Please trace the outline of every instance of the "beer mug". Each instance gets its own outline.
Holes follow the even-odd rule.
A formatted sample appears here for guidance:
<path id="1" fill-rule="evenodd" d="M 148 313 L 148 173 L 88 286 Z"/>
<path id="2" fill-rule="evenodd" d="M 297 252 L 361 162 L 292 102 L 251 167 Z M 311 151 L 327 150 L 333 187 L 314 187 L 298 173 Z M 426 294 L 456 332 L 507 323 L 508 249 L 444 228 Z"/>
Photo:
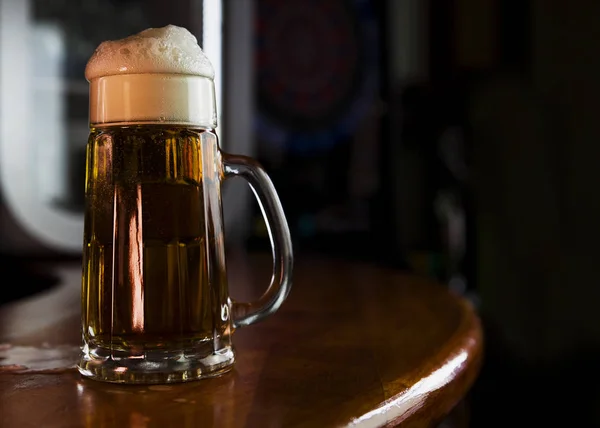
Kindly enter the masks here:
<path id="1" fill-rule="evenodd" d="M 289 230 L 279 199 L 269 177 L 257 162 L 247 157 L 221 152 L 214 130 L 217 125 L 212 67 L 189 32 L 179 27 L 170 26 L 160 29 L 151 29 L 121 41 L 102 43 L 86 67 L 86 77 L 90 83 L 90 135 L 87 148 L 87 163 L 82 298 L 82 329 L 83 343 L 79 369 L 84 376 L 103 381 L 125 383 L 157 383 L 180 382 L 219 375 L 231 369 L 235 358 L 230 337 L 236 328 L 249 325 L 276 311 L 288 295 L 291 286 L 292 248 Z M 270 233 L 274 260 L 274 270 L 271 283 L 262 297 L 254 303 L 235 302 L 229 298 L 225 260 L 221 184 L 227 177 L 241 177 L 247 180 L 257 197 Z"/>

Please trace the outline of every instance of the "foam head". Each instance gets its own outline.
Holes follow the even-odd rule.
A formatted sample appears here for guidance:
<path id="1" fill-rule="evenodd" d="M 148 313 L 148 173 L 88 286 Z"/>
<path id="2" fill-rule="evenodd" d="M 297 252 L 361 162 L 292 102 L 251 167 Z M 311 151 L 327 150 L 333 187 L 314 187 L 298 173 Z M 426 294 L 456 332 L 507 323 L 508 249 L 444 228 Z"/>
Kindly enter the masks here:
<path id="1" fill-rule="evenodd" d="M 160 28 L 151 28 L 123 39 L 107 41 L 100 44 L 88 62 L 85 72 L 85 77 L 90 83 L 90 121 L 94 124 L 105 124 L 139 122 L 154 122 L 177 123 L 212 127 L 216 126 L 216 112 L 213 81 L 214 71 L 211 63 L 198 44 L 196 38 L 185 28 L 170 25 Z"/>

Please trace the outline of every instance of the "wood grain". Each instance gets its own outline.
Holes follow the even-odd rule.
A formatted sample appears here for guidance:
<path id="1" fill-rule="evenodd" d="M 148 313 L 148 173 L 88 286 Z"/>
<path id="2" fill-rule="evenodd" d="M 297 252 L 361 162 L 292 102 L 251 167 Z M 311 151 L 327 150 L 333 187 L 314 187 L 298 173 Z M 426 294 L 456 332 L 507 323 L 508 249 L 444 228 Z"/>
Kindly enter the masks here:
<path id="1" fill-rule="evenodd" d="M 443 418 L 464 396 L 477 375 L 482 357 L 482 335 L 479 321 L 469 304 L 429 280 L 367 265 L 322 259 L 305 259 L 297 262 L 293 291 L 280 311 L 266 321 L 237 331 L 234 336 L 237 358 L 235 370 L 219 378 L 166 386 L 123 386 L 85 380 L 74 370 L 48 374 L 1 372 L 0 377 L 0 426 L 5 427 L 190 427 L 255 427 L 403 426 L 427 427 Z M 48 293 L 0 309 L 0 342 L 29 346 L 78 344 L 80 323 L 78 317 L 79 267 L 58 267 L 64 281 L 60 286 Z M 247 299 L 258 295 L 269 279 L 271 263 L 266 256 L 230 262 L 229 273 L 233 298 Z"/>

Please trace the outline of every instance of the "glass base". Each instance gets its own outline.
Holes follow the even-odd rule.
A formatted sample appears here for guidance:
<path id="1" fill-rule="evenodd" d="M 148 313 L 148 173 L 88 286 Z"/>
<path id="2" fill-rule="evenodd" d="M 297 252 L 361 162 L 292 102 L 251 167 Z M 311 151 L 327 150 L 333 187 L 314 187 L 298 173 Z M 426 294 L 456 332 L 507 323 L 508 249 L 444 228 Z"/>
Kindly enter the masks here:
<path id="1" fill-rule="evenodd" d="M 234 351 L 230 346 L 208 355 L 204 352 L 196 353 L 188 351 L 149 351 L 137 353 L 98 348 L 92 349 L 84 345 L 82 354 L 78 367 L 80 373 L 84 376 L 91 379 L 113 383 L 136 384 L 159 384 L 184 382 L 219 376 L 229 371 L 233 368 L 235 357 Z"/>

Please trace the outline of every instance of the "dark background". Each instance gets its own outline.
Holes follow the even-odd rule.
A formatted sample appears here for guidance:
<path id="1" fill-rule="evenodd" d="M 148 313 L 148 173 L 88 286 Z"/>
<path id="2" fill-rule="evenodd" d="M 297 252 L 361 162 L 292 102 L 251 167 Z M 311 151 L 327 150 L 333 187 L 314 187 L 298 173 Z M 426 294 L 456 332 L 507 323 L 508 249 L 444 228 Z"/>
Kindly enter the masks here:
<path id="1" fill-rule="evenodd" d="M 264 164 L 278 189 L 293 235 L 297 255 L 320 254 L 385 265 L 434 277 L 473 301 L 484 323 L 487 352 L 482 372 L 469 397 L 470 427 L 539 426 L 551 423 L 569 426 L 600 426 L 600 396 L 597 391 L 600 336 L 600 290 L 598 279 L 600 205 L 596 192 L 599 181 L 600 133 L 598 118 L 600 91 L 600 2 L 592 0 L 439 0 L 356 0 L 288 1 L 254 0 L 255 156 Z M 192 1 L 150 2 L 111 0 L 103 22 L 112 22 L 112 28 L 81 24 L 83 16 L 97 14 L 83 2 L 37 2 L 34 9 L 38 19 L 54 19 L 91 42 L 71 57 L 71 74 L 81 75 L 89 49 L 104 39 L 120 37 L 152 25 L 187 24 L 184 16 Z M 28 286 L 2 294 L 5 303 L 50 286 L 53 281 L 27 269 L 28 259 L 8 253 L 2 256 L 2 273 L 23 272 L 37 279 Z M 243 242 L 249 251 L 264 251 L 269 246 L 257 207 Z M 79 210 L 82 200 L 78 168 L 82 152 L 74 152 L 71 209 Z M 85 119 L 86 99 L 70 99 L 71 117 Z M 238 1 L 224 1 L 225 18 Z"/>

